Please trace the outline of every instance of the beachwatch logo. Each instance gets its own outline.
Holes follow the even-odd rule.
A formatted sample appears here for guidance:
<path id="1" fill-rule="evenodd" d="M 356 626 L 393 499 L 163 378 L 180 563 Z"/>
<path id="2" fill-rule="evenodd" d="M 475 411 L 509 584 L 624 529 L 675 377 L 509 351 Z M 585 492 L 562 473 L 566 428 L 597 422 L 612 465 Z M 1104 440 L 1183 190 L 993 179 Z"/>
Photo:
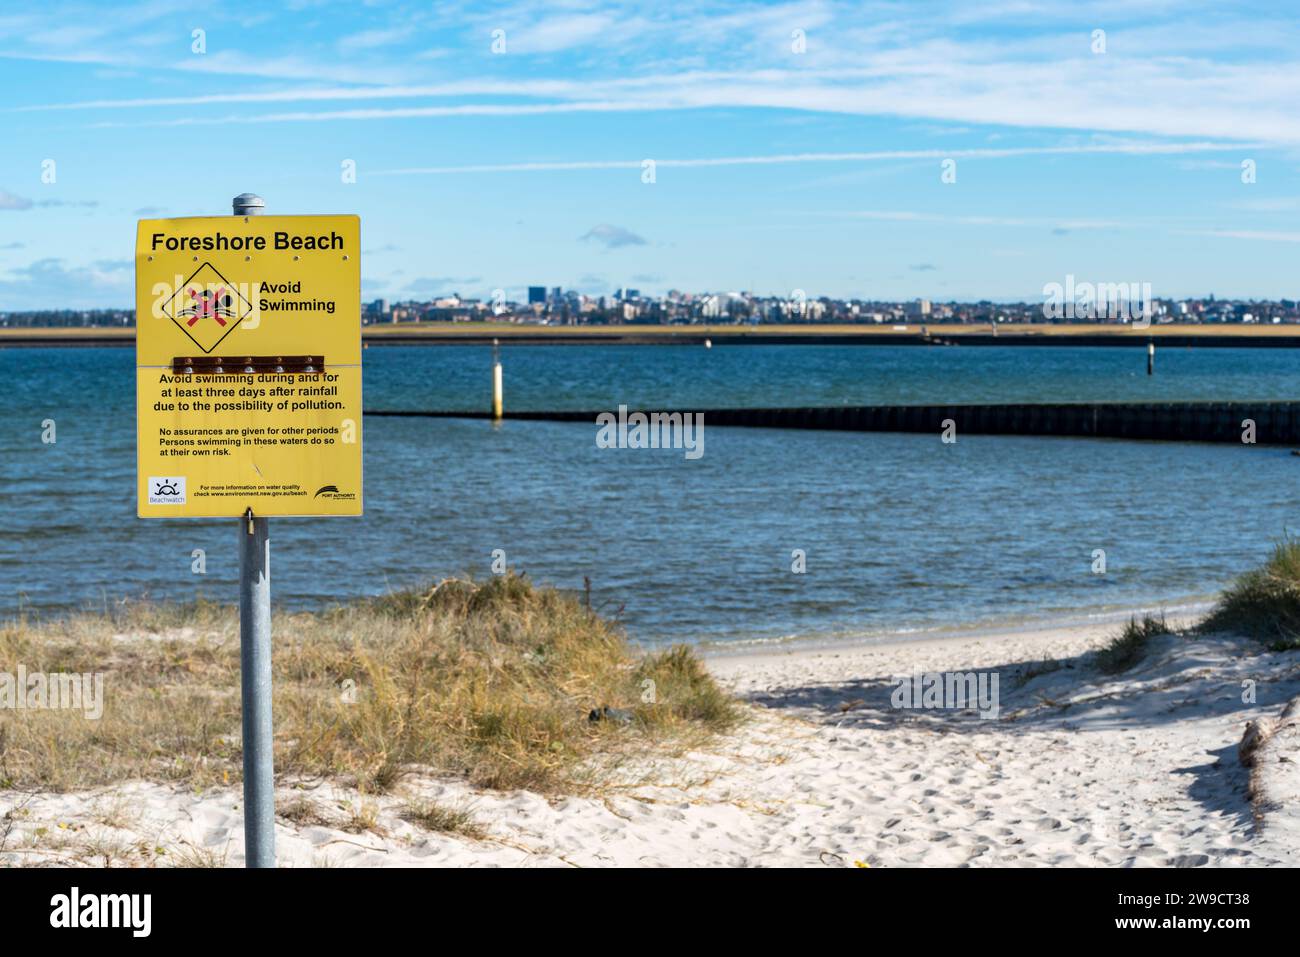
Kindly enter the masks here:
<path id="1" fill-rule="evenodd" d="M 148 480 L 148 504 L 153 505 L 181 505 L 186 504 L 186 477 L 156 477 L 150 476 Z"/>
<path id="2" fill-rule="evenodd" d="M 178 287 L 162 305 L 161 310 L 194 344 L 206 354 L 211 353 L 251 312 L 253 307 L 235 284 L 230 283 L 209 263 L 205 262 L 191 277 Z"/>

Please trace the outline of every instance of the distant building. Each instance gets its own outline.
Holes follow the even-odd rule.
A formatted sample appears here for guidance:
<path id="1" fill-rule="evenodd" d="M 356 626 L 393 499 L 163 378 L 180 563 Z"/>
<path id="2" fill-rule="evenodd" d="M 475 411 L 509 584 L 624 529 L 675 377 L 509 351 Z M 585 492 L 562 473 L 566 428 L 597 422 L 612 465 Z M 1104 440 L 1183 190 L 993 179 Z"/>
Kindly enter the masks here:
<path id="1" fill-rule="evenodd" d="M 546 301 L 546 287 L 542 286 L 528 286 L 528 305 L 540 304 L 544 305 Z"/>

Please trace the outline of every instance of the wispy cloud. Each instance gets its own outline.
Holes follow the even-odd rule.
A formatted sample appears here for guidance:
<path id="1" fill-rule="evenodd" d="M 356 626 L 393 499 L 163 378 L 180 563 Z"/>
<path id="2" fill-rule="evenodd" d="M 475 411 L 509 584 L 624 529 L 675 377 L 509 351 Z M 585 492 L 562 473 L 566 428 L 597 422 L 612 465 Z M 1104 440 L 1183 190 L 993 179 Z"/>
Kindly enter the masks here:
<path id="1" fill-rule="evenodd" d="M 34 200 L 0 190 L 0 211 L 26 211 L 35 208 L 56 208 L 60 207 L 81 208 L 96 208 L 100 203 L 96 200 L 73 200 L 51 199 Z"/>
<path id="2" fill-rule="evenodd" d="M 830 82 L 804 73 L 770 81 L 751 75 L 720 81 L 669 78 L 650 84 L 581 83 L 581 94 L 591 99 L 560 99 L 542 103 L 480 103 L 303 111 L 229 116 L 225 121 L 243 123 L 321 122 L 414 119 L 454 116 L 514 116 L 594 112 L 640 112 L 727 108 L 765 109 L 847 115 L 924 117 L 933 120 L 1028 128 L 1059 128 L 1166 136 L 1227 136 L 1269 144 L 1300 144 L 1300 118 L 1293 116 L 1289 101 L 1300 98 L 1300 83 L 1265 86 L 1248 111 L 1238 102 L 1236 88 L 1258 78 L 1235 73 L 1208 90 L 1200 79 L 1134 77 L 1119 89 L 1086 90 L 1058 81 L 1054 91 L 1039 87 L 1029 90 L 1003 82 L 994 90 L 954 84 L 951 77 L 922 80 L 909 76 L 867 83 Z M 267 102 L 383 98 L 381 89 L 327 95 L 315 90 L 261 96 Z M 1131 100 L 1121 92 L 1129 87 L 1177 89 L 1178 101 Z M 501 91 L 507 96 L 544 97 L 552 81 L 524 81 Z M 318 78 L 323 74 L 312 65 L 286 61 L 278 75 Z M 142 124 L 160 126 L 214 122 L 212 117 L 195 116 Z M 252 94 L 202 97 L 205 102 L 258 102 Z M 328 74 L 379 79 L 372 71 L 333 69 Z M 187 68 L 211 70 L 211 61 L 194 63 Z"/>
<path id="3" fill-rule="evenodd" d="M 203 106 L 217 104 L 241 104 L 453 97 L 461 96 L 510 95 L 556 96 L 577 93 L 579 86 L 568 81 L 531 81 L 524 83 L 495 80 L 470 80 L 425 85 L 401 85 L 308 87 L 267 91 L 222 92 L 182 96 L 81 100 L 62 103 L 40 104 L 10 108 L 9 112 L 36 112 L 82 110 L 131 110 L 165 106 Z"/>
<path id="4" fill-rule="evenodd" d="M 340 110 L 336 111 L 280 113 L 245 116 L 234 115 L 215 119 L 208 117 L 189 117 L 133 123 L 107 121 L 90 124 L 91 128 L 209 126 L 213 124 L 280 124 L 309 122 L 386 120 L 449 117 L 490 116 L 502 117 L 575 113 L 609 113 L 653 109 L 651 105 L 631 102 L 598 101 L 555 104 L 469 104 L 453 106 Z"/>
<path id="5" fill-rule="evenodd" d="M 810 213 L 809 215 L 899 223 L 935 224 L 981 227 L 1025 227 L 1050 229 L 1054 234 L 1063 235 L 1071 231 L 1149 228 L 1153 223 L 1135 218 L 1110 220 L 1090 219 L 1056 219 L 1041 217 L 1014 217 L 1002 215 L 965 215 L 899 210 L 837 210 L 824 213 Z"/>
<path id="6" fill-rule="evenodd" d="M 22 197 L 0 190 L 0 210 L 15 211 L 24 211 L 32 208 L 34 204 L 30 199 Z"/>
<path id="7" fill-rule="evenodd" d="M 405 289 L 415 293 L 447 293 L 474 286 L 481 281 L 481 277 L 423 277 L 415 279 L 406 284 Z"/>
<path id="8" fill-rule="evenodd" d="M 388 46 L 403 40 L 409 40 L 411 36 L 411 31 L 397 28 L 365 30 L 340 38 L 338 45 L 339 49 L 345 52 L 374 49 Z"/>
<path id="9" fill-rule="evenodd" d="M 1183 231 L 1187 235 L 1195 235 L 1211 237 L 1255 241 L 1291 243 L 1300 243 L 1300 232 L 1292 231 L 1241 230 L 1215 230 Z"/>
<path id="10" fill-rule="evenodd" d="M 646 240 L 642 237 L 623 227 L 610 224 L 601 224 L 593 227 L 579 239 L 583 241 L 594 241 L 602 244 L 608 249 L 613 249 L 637 245 L 646 245 Z"/>
<path id="11" fill-rule="evenodd" d="M 1250 198 L 1236 201 L 1226 204 L 1231 208 L 1258 213 L 1284 213 L 1300 211 L 1300 196 L 1277 196 Z"/>
<path id="12" fill-rule="evenodd" d="M 1168 155 L 1220 151 L 1241 151 L 1242 145 L 1222 142 L 1167 142 L 1151 141 L 1006 148 L 935 149 L 781 154 L 690 158 L 653 158 L 657 168 L 679 168 L 812 163 L 839 163 L 911 160 L 975 159 L 992 159 L 1039 155 L 1080 155 L 1093 154 Z M 373 176 L 429 175 L 480 173 L 617 169 L 641 169 L 644 159 L 556 161 L 383 169 L 370 172 Z"/>
<path id="13" fill-rule="evenodd" d="M 313 82 L 351 83 L 376 85 L 401 83 L 410 73 L 410 68 L 391 59 L 376 58 L 372 61 L 332 59 L 297 54 L 269 56 L 230 50 L 217 50 L 204 55 L 173 61 L 171 69 L 184 72 L 233 76 L 305 80 Z"/>
<path id="14" fill-rule="evenodd" d="M 553 53 L 608 40 L 611 34 L 629 29 L 626 24 L 622 24 L 612 15 L 605 13 L 583 13 L 545 19 L 519 30 L 507 32 L 508 49 L 521 53 Z"/>
<path id="15" fill-rule="evenodd" d="M 991 125 L 1051 130 L 1067 129 L 1178 137 L 1242 138 L 1271 143 L 1300 144 L 1300 70 L 1295 69 L 1300 27 L 1291 17 L 1201 7 L 1192 18 L 1165 4 L 1069 4 L 1027 0 L 982 9 L 808 0 L 652 10 L 625 3 L 575 3 L 549 10 L 522 3 L 442 14 L 375 8 L 357 18 L 357 29 L 323 44 L 305 29 L 303 43 L 280 42 L 272 48 L 211 48 L 207 55 L 170 58 L 164 70 L 236 78 L 257 77 L 303 81 L 304 87 L 281 91 L 217 90 L 183 98 L 95 100 L 95 108 L 364 99 L 547 98 L 546 111 L 752 109 L 911 118 L 920 130 L 944 123 L 966 130 Z M 162 48 L 141 37 L 166 17 L 156 5 L 123 27 L 71 15 L 24 18 L 0 42 L 0 57 L 34 57 L 155 68 Z M 453 117 L 457 108 L 469 116 L 522 116 L 516 101 L 459 102 L 357 111 L 328 111 L 239 117 L 244 123 Z M 1108 26 L 1109 51 L 1098 57 L 1088 46 L 1093 25 Z M 398 59 L 386 49 L 397 46 L 438 51 L 436 60 Z M 506 30 L 507 55 L 490 56 L 490 32 Z M 454 74 L 440 66 L 448 47 L 459 53 Z M 88 108 L 67 102 L 39 109 Z M 794 50 L 796 30 L 807 46 Z"/>
<path id="16" fill-rule="evenodd" d="M 132 296 L 134 263 L 130 260 L 104 261 L 78 266 L 57 258 L 45 258 L 0 274 L 0 293 L 9 308 L 39 308 L 47 301 L 51 290 L 57 290 L 63 307 L 77 308 L 127 305 Z"/>

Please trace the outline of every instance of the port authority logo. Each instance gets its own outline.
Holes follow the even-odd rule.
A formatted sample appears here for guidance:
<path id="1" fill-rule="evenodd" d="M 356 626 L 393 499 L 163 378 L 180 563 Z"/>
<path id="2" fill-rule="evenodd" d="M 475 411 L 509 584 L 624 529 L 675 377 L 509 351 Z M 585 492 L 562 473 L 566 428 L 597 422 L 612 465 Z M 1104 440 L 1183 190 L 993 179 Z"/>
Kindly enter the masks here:
<path id="1" fill-rule="evenodd" d="M 229 282 L 209 263 L 205 262 L 189 279 L 184 282 L 162 306 L 162 312 L 205 354 L 211 353 L 237 325 L 251 313 L 253 307 L 241 293 L 236 285 Z"/>
<path id="2" fill-rule="evenodd" d="M 351 501 L 356 499 L 356 493 L 340 491 L 338 487 L 334 485 L 326 485 L 317 490 L 313 498 L 322 498 L 341 501 Z"/>
<path id="3" fill-rule="evenodd" d="M 181 505 L 186 504 L 186 477 L 162 477 L 150 476 L 147 481 L 148 491 L 148 503 L 152 505 Z"/>

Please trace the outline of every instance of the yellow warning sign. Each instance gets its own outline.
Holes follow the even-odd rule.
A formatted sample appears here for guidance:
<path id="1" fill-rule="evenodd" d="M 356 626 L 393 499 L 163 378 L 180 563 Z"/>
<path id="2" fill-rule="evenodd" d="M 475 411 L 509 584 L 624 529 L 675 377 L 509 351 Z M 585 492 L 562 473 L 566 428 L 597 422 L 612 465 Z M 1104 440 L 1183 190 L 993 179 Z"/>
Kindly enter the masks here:
<path id="1" fill-rule="evenodd" d="M 362 514 L 359 217 L 355 216 L 231 216 L 139 221 L 136 252 L 137 444 L 138 514 L 142 517 L 240 516 L 251 508 L 256 517 Z"/>

